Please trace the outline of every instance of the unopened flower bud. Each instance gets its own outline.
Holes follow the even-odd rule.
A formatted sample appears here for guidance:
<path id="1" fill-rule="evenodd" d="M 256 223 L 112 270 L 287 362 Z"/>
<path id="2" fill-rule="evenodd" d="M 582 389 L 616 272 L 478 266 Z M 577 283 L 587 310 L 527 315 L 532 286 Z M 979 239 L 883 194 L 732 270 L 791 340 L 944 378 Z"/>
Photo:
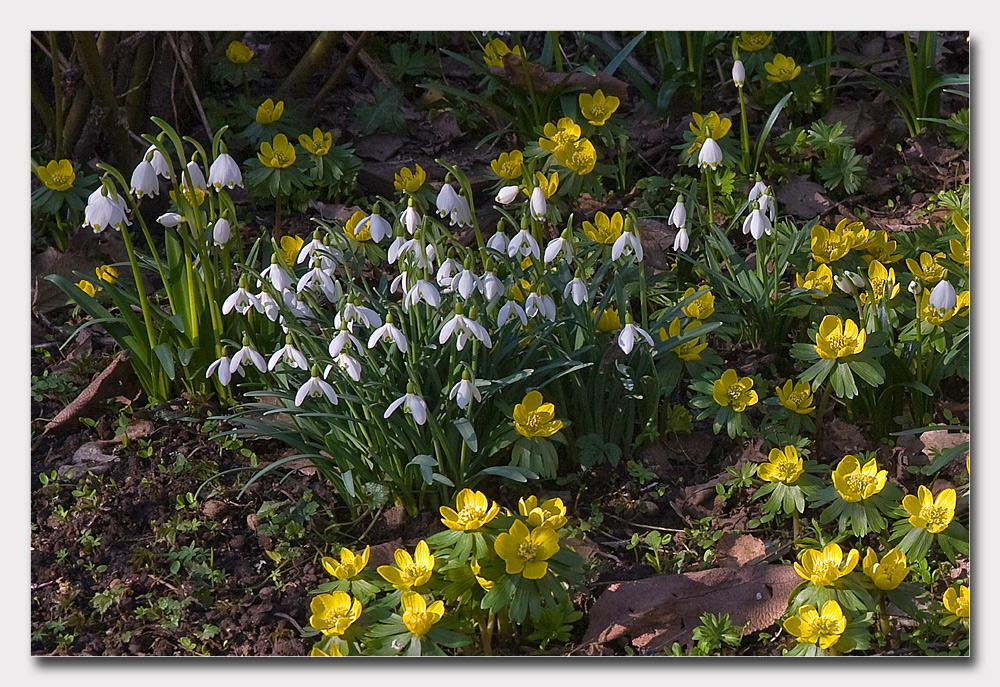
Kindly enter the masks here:
<path id="1" fill-rule="evenodd" d="M 740 60 L 736 60 L 733 65 L 732 74 L 733 80 L 736 87 L 742 88 L 745 81 L 745 69 L 743 64 Z"/>

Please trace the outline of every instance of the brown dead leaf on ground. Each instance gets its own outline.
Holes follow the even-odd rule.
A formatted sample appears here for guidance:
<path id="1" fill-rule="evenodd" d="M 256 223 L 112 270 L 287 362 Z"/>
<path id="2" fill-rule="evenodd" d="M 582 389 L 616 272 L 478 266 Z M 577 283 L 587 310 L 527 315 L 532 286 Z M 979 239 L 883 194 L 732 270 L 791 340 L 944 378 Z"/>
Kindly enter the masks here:
<path id="1" fill-rule="evenodd" d="M 635 648 L 647 653 L 657 653 L 674 642 L 691 644 L 691 630 L 700 624 L 700 617 L 705 613 L 728 613 L 734 627 L 746 627 L 746 632 L 755 632 L 770 626 L 786 611 L 789 593 L 802 580 L 791 566 L 761 564 L 729 568 L 719 568 L 612 584 L 600 597 L 590 611 L 588 629 L 575 653 L 602 654 L 602 646 L 617 639 L 628 639 Z"/>
<path id="2" fill-rule="evenodd" d="M 728 531 L 718 540 L 715 551 L 715 559 L 719 567 L 737 567 L 745 565 L 763 557 L 766 551 L 763 541 L 751 535 Z"/>
<path id="3" fill-rule="evenodd" d="M 119 351 L 108 366 L 97 374 L 86 388 L 68 405 L 44 426 L 42 433 L 44 435 L 61 428 L 64 424 L 77 417 L 93 402 L 113 397 L 121 393 L 122 386 L 130 380 L 133 386 L 137 383 L 126 362 L 128 355 L 126 351 Z"/>
<path id="4" fill-rule="evenodd" d="M 790 178 L 787 183 L 777 189 L 777 201 L 790 213 L 799 219 L 810 219 L 818 215 L 822 215 L 832 208 L 832 202 L 825 196 L 826 191 L 824 187 L 810 180 L 807 175 L 803 175 Z"/>
<path id="5" fill-rule="evenodd" d="M 856 426 L 835 417 L 825 425 L 820 443 L 820 462 L 839 462 L 845 455 L 852 454 L 868 449 L 869 445 L 862 432 Z"/>
<path id="6" fill-rule="evenodd" d="M 950 432 L 946 429 L 941 429 L 925 432 L 920 435 L 920 441 L 924 447 L 923 451 L 929 458 L 934 459 L 934 452 L 941 453 L 969 441 L 969 434 L 962 432 Z"/>
<path id="7" fill-rule="evenodd" d="M 523 60 L 519 55 L 509 53 L 503 57 L 504 67 L 491 67 L 489 71 L 515 85 L 524 87 L 529 80 L 534 91 L 540 93 L 547 93 L 557 86 L 564 84 L 573 90 L 592 92 L 599 88 L 607 96 L 616 96 L 624 103 L 628 102 L 628 84 L 599 70 L 594 76 L 580 72 L 574 72 L 570 74 L 545 71 L 541 65 Z"/>

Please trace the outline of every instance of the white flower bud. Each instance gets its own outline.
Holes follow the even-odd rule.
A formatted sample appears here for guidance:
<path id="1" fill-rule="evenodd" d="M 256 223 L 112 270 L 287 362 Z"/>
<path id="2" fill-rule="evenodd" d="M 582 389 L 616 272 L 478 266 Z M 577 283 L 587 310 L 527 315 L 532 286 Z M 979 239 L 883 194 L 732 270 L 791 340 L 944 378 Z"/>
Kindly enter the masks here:
<path id="1" fill-rule="evenodd" d="M 745 69 L 743 63 L 739 60 L 735 60 L 732 71 L 732 76 L 735 86 L 739 88 L 742 88 L 745 81 Z"/>

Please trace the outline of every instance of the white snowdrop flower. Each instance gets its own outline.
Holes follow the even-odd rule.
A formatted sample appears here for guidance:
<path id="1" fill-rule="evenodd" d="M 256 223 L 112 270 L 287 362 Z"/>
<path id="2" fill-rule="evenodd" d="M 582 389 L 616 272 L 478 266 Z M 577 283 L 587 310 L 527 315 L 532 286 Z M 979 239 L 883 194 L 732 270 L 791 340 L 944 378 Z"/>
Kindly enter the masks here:
<path id="1" fill-rule="evenodd" d="M 541 255 L 537 241 L 527 229 L 521 229 L 508 244 L 507 253 L 509 257 L 513 257 L 519 253 L 523 258 L 531 254 L 536 260 L 540 259 Z"/>
<path id="2" fill-rule="evenodd" d="M 343 311 L 336 313 L 334 323 L 335 327 L 340 328 L 344 322 L 349 329 L 353 329 L 351 325 L 356 322 L 371 328 L 382 326 L 382 319 L 374 310 L 350 301 L 344 304 Z"/>
<path id="3" fill-rule="evenodd" d="M 588 300 L 588 289 L 584 281 L 580 277 L 576 277 L 566 284 L 562 297 L 572 300 L 577 306 L 581 305 Z"/>
<path id="4" fill-rule="evenodd" d="M 474 384 L 468 377 L 468 373 L 464 373 L 462 379 L 452 387 L 449 393 L 449 399 L 455 400 L 460 409 L 464 410 L 471 402 L 473 398 L 477 401 L 481 403 L 481 394 Z"/>
<path id="5" fill-rule="evenodd" d="M 743 226 L 743 234 L 750 234 L 755 240 L 759 240 L 765 233 L 770 235 L 772 226 L 770 220 L 764 211 L 758 207 L 753 209 L 744 221 Z"/>
<path id="6" fill-rule="evenodd" d="M 191 186 L 196 189 L 207 191 L 207 185 L 205 177 L 199 166 L 193 161 L 188 162 L 186 167 L 189 174 Z M 184 176 L 184 182 L 187 183 L 187 178 Z"/>
<path id="7" fill-rule="evenodd" d="M 390 293 L 404 293 L 409 290 L 410 287 L 408 274 L 410 273 L 406 270 L 402 270 L 390 283 Z"/>
<path id="8" fill-rule="evenodd" d="M 503 231 L 498 230 L 487 240 L 486 244 L 487 248 L 494 250 L 502 254 L 506 254 L 509 240 Z"/>
<path id="9" fill-rule="evenodd" d="M 295 405 L 300 407 L 307 397 L 318 398 L 326 397 L 333 405 L 338 404 L 338 397 L 332 386 L 317 375 L 313 375 L 298 390 L 295 397 Z"/>
<path id="10" fill-rule="evenodd" d="M 518 196 L 519 187 L 516 185 L 511 185 L 500 188 L 495 198 L 496 201 L 504 205 L 508 205 L 515 200 Z"/>
<path id="11" fill-rule="evenodd" d="M 436 287 L 428 281 L 422 280 L 418 280 L 406 293 L 403 300 L 403 304 L 404 310 L 407 310 L 418 302 L 423 301 L 433 307 L 438 307 L 441 301 L 439 293 Z"/>
<path id="12" fill-rule="evenodd" d="M 909 283 L 908 287 L 908 291 L 913 295 L 919 295 L 922 291 L 922 286 L 916 281 L 914 280 Z"/>
<path id="13" fill-rule="evenodd" d="M 928 305 L 936 309 L 938 313 L 945 314 L 951 311 L 956 307 L 957 301 L 957 295 L 953 286 L 946 280 L 942 280 L 932 289 L 928 299 Z"/>
<path id="14" fill-rule="evenodd" d="M 184 220 L 183 216 L 177 213 L 169 212 L 158 217 L 156 221 L 165 227 L 174 227 Z"/>
<path id="15" fill-rule="evenodd" d="M 740 60 L 735 60 L 732 70 L 732 76 L 734 83 L 737 88 L 742 88 L 745 81 L 745 68 L 743 64 Z"/>
<path id="16" fill-rule="evenodd" d="M 668 218 L 668 226 L 673 226 L 679 229 L 684 228 L 686 224 L 686 208 L 681 198 L 678 198 Z"/>
<path id="17" fill-rule="evenodd" d="M 211 363 L 206 372 L 206 379 L 211 378 L 215 374 L 222 385 L 227 386 L 231 380 L 232 374 L 230 369 L 231 365 L 230 359 L 224 355 Z"/>
<path id="18" fill-rule="evenodd" d="M 545 217 L 547 210 L 547 202 L 543 190 L 539 187 L 535 187 L 532 191 L 530 199 L 530 209 L 533 219 L 541 219 Z"/>
<path id="19" fill-rule="evenodd" d="M 222 313 L 226 314 L 235 309 L 239 314 L 244 315 L 248 312 L 251 307 L 255 308 L 258 312 L 264 313 L 262 304 L 258 298 L 241 285 L 231 294 L 226 299 L 223 304 Z"/>
<path id="20" fill-rule="evenodd" d="M 155 145 L 151 145 L 144 154 L 144 158 L 149 157 L 152 166 L 156 174 L 160 175 L 166 179 L 170 179 L 170 167 L 166 159 Z"/>
<path id="21" fill-rule="evenodd" d="M 748 194 L 748 202 L 752 203 L 767 191 L 767 185 L 761 180 L 759 178 L 751 188 Z"/>
<path id="22" fill-rule="evenodd" d="M 454 335 L 456 339 L 456 346 L 458 350 L 462 350 L 466 342 L 471 338 L 477 339 L 488 348 L 492 348 L 492 341 L 487 330 L 474 319 L 466 317 L 457 311 L 443 326 L 439 335 L 439 343 L 443 345 Z"/>
<path id="23" fill-rule="evenodd" d="M 453 214 L 458 204 L 459 196 L 454 189 L 449 183 L 445 183 L 440 190 L 436 199 L 436 206 L 440 217 L 445 217 L 446 215 Z"/>
<path id="24" fill-rule="evenodd" d="M 416 228 L 420 226 L 422 219 L 417 211 L 412 204 L 412 199 L 411 202 L 403 212 L 400 218 L 401 223 L 411 236 L 415 233 Z"/>
<path id="25" fill-rule="evenodd" d="M 231 235 L 231 226 L 227 219 L 221 218 L 216 221 L 213 227 L 213 241 L 216 246 L 222 246 L 229 242 Z"/>
<path id="26" fill-rule="evenodd" d="M 457 270 L 462 269 L 462 266 L 452 258 L 447 258 L 440 266 L 436 274 L 436 281 L 438 286 L 446 290 L 446 292 L 450 292 L 453 278 L 452 275 Z"/>
<path id="27" fill-rule="evenodd" d="M 689 236 L 686 228 L 681 227 L 676 234 L 673 244 L 673 250 L 677 251 L 686 252 L 689 246 Z"/>
<path id="28" fill-rule="evenodd" d="M 289 288 L 292 283 L 292 279 L 279 263 L 276 256 L 272 255 L 271 261 L 270 265 L 261 272 L 261 277 L 267 279 L 278 292 L 283 292 Z M 258 280 L 257 286 L 260 287 L 262 282 Z"/>
<path id="29" fill-rule="evenodd" d="M 288 366 L 304 370 L 308 370 L 309 366 L 303 354 L 294 346 L 288 337 L 285 346 L 278 349 L 271 357 L 268 362 L 268 370 L 273 371 L 279 362 L 284 361 Z"/>
<path id="30" fill-rule="evenodd" d="M 378 212 L 377 206 L 374 212 L 360 222 L 355 229 L 355 233 L 361 232 L 366 227 L 368 228 L 373 242 L 378 243 L 382 241 L 385 237 L 392 234 L 392 228 L 388 221 L 383 218 Z"/>
<path id="31" fill-rule="evenodd" d="M 633 324 L 629 315 L 626 315 L 626 322 L 618 336 L 617 342 L 622 351 L 626 354 L 629 354 L 633 348 L 637 340 L 645 340 L 651 348 L 655 345 L 650 335 L 643 329 Z"/>
<path id="32" fill-rule="evenodd" d="M 402 332 L 393 324 L 391 314 L 386 316 L 385 323 L 373 331 L 368 341 L 368 349 L 374 348 L 379 341 L 384 340 L 394 344 L 401 353 L 405 354 L 408 348 L 406 339 Z"/>
<path id="33" fill-rule="evenodd" d="M 855 287 L 860 288 L 865 287 L 866 283 L 864 278 L 859 274 L 855 272 L 849 271 L 845 271 L 844 274 L 846 276 L 852 281 Z"/>
<path id="34" fill-rule="evenodd" d="M 500 327 L 513 315 L 517 317 L 521 322 L 522 326 L 527 326 L 527 315 L 523 307 L 516 300 L 507 300 L 500 309 L 497 316 L 497 326 Z"/>
<path id="35" fill-rule="evenodd" d="M 540 315 L 551 321 L 555 320 L 556 314 L 554 301 L 549 295 L 532 292 L 527 297 L 525 301 L 524 312 L 529 317 L 533 317 Z"/>
<path id="36" fill-rule="evenodd" d="M 262 311 L 269 320 L 273 322 L 277 321 L 280 315 L 280 307 L 278 302 L 266 291 L 262 291 L 255 297 L 257 297 L 262 307 Z"/>
<path id="37" fill-rule="evenodd" d="M 262 355 L 250 346 L 245 339 L 244 345 L 233 357 L 230 363 L 230 372 L 234 374 L 238 373 L 244 375 L 243 367 L 244 363 L 248 361 L 254 365 L 261 373 L 267 371 L 267 364 Z"/>
<path id="38" fill-rule="evenodd" d="M 643 250 L 641 240 L 631 231 L 624 231 L 616 240 L 612 247 L 612 259 L 617 260 L 623 255 L 630 255 L 634 254 L 637 261 L 642 262 L 643 258 Z"/>
<path id="39" fill-rule="evenodd" d="M 482 291 L 487 301 L 491 303 L 503 294 L 504 290 L 503 282 L 492 272 L 488 271 L 483 276 L 481 280 L 482 287 Z"/>
<path id="40" fill-rule="evenodd" d="M 349 355 L 345 352 L 341 352 L 334 360 L 337 365 L 341 369 L 355 382 L 359 382 L 361 374 L 361 365 L 359 361 Z M 331 368 L 329 365 L 324 374 L 325 377 Z"/>
<path id="41" fill-rule="evenodd" d="M 402 236 L 396 236 L 390 245 L 387 252 L 387 259 L 390 264 L 394 264 L 398 259 L 402 248 L 406 241 Z"/>
<path id="42" fill-rule="evenodd" d="M 221 153 L 213 162 L 209 170 L 209 175 L 208 182 L 217 192 L 224 186 L 231 189 L 235 186 L 243 187 L 242 175 L 239 166 L 233 158 L 227 153 Z"/>
<path id="43" fill-rule="evenodd" d="M 834 283 L 838 289 L 847 294 L 851 294 L 855 293 L 855 288 L 849 277 L 838 275 L 834 275 Z"/>
<path id="44" fill-rule="evenodd" d="M 571 243 L 561 236 L 550 241 L 546 248 L 543 259 L 545 263 L 549 263 L 556 259 L 562 253 L 566 262 L 571 265 L 573 258 Z"/>
<path id="45" fill-rule="evenodd" d="M 342 328 L 332 339 L 328 348 L 331 358 L 337 358 L 342 352 L 348 344 L 353 345 L 357 351 L 359 355 L 363 355 L 365 350 L 361 342 L 346 328 Z"/>
<path id="46" fill-rule="evenodd" d="M 774 224 L 776 213 L 776 205 L 772 190 L 769 186 L 760 197 L 760 205 L 767 215 L 772 225 Z"/>
<path id="47" fill-rule="evenodd" d="M 313 291 L 320 290 L 332 302 L 336 302 L 339 298 L 337 285 L 325 270 L 323 270 L 318 259 L 313 264 L 313 268 L 302 275 L 297 284 L 296 292 L 301 294 L 303 290 L 308 289 Z"/>
<path id="48" fill-rule="evenodd" d="M 158 177 L 151 163 L 144 159 L 136 166 L 133 172 L 130 183 L 130 190 L 138 199 L 145 195 L 154 196 L 158 195 L 159 189 Z"/>
<path id="49" fill-rule="evenodd" d="M 474 291 L 481 290 L 482 287 L 480 278 L 474 274 L 472 270 L 463 267 L 460 271 L 455 274 L 451 282 L 451 290 L 457 290 L 463 299 L 468 299 Z"/>
<path id="50" fill-rule="evenodd" d="M 281 293 L 284 302 L 286 306 L 296 318 L 314 318 L 314 314 L 310 307 L 304 302 L 298 299 L 295 291 L 289 289 Z"/>
<path id="51" fill-rule="evenodd" d="M 708 167 L 713 170 L 722 162 L 723 156 L 721 148 L 717 142 L 712 138 L 706 138 L 700 149 L 698 159 L 698 166 L 702 169 Z"/>
<path id="52" fill-rule="evenodd" d="M 407 393 L 398 398 L 390 404 L 384 414 L 384 418 L 388 419 L 401 405 L 406 412 L 412 415 L 413 419 L 418 425 L 422 425 L 426 422 L 427 416 L 427 408 L 424 400 L 420 397 L 412 393 Z"/>
<path id="53" fill-rule="evenodd" d="M 327 270 L 334 270 L 336 266 L 336 261 L 342 261 L 342 256 L 339 250 L 327 245 L 316 234 L 312 240 L 304 244 L 300 250 L 296 259 L 296 264 L 300 264 L 317 259 L 321 260 L 321 266 Z"/>

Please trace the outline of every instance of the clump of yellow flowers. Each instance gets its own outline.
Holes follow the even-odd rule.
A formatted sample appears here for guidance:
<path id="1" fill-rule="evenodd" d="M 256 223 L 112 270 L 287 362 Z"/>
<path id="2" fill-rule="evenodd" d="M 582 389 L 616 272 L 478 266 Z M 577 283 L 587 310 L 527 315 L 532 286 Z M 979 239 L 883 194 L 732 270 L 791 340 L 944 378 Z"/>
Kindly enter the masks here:
<path id="1" fill-rule="evenodd" d="M 821 322 L 816 335 L 815 350 L 821 359 L 834 360 L 861 353 L 865 345 L 867 334 L 865 329 L 858 327 L 857 323 L 849 319 L 844 322 L 838 317 L 834 315 L 826 315 Z"/>

